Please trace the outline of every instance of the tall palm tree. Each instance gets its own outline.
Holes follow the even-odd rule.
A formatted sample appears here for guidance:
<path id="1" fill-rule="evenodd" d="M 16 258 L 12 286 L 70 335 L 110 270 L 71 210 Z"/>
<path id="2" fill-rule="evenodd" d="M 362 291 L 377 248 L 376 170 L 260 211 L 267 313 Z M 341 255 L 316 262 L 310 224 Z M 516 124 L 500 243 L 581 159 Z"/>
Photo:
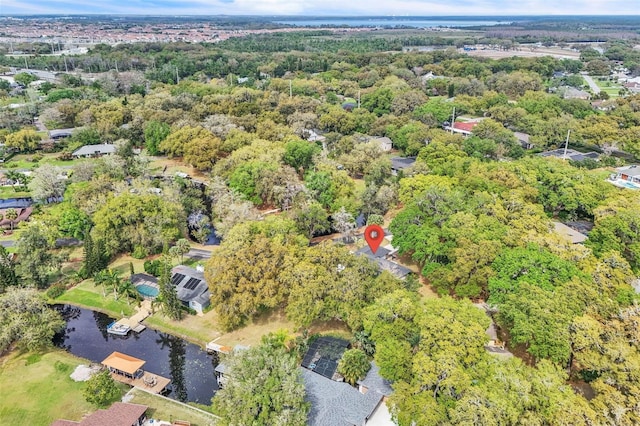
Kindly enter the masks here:
<path id="1" fill-rule="evenodd" d="M 108 278 L 108 272 L 107 270 L 103 270 L 94 274 L 94 281 L 96 285 L 101 285 L 103 290 L 103 297 L 106 297 L 106 282 Z"/>
<path id="2" fill-rule="evenodd" d="M 130 298 L 132 297 L 137 298 L 138 294 L 136 287 L 133 284 L 130 280 L 124 280 L 126 281 L 122 281 L 120 285 L 118 290 L 120 294 L 125 296 L 127 300 L 128 305 L 130 306 Z"/>
<path id="3" fill-rule="evenodd" d="M 10 229 L 13 230 L 14 226 L 14 221 L 18 218 L 18 214 L 17 210 L 13 208 L 10 208 L 5 211 L 4 215 L 5 219 L 9 220 L 10 222 Z"/>
<path id="4" fill-rule="evenodd" d="M 118 291 L 122 283 L 122 279 L 120 276 L 120 272 L 116 270 L 111 270 L 107 269 L 107 274 L 106 285 L 112 288 L 114 296 L 114 300 L 117 300 L 118 296 Z"/>

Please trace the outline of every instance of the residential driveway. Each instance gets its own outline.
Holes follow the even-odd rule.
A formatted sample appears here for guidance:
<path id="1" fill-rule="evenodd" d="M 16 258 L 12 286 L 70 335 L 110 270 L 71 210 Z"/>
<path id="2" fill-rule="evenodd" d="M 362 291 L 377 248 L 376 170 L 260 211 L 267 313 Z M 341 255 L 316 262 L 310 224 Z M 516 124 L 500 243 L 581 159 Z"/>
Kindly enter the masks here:
<path id="1" fill-rule="evenodd" d="M 186 255 L 186 257 L 196 260 L 202 260 L 209 259 L 211 256 L 211 251 L 199 249 L 196 249 L 192 248 Z"/>
<path id="2" fill-rule="evenodd" d="M 596 94 L 600 93 L 601 89 L 599 87 L 596 83 L 591 76 L 584 74 L 582 76 L 586 82 L 587 82 L 594 93 L 595 94 Z"/>

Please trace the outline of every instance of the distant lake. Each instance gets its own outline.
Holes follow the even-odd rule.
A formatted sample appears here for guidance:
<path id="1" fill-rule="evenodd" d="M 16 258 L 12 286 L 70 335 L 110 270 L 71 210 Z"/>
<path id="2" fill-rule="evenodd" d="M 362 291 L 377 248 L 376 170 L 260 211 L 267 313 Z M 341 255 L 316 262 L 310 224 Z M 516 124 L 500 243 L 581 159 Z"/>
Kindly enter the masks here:
<path id="1" fill-rule="evenodd" d="M 512 20 L 505 21 L 469 18 L 441 18 L 427 17 L 423 18 L 419 17 L 374 17 L 368 18 L 346 17 L 312 17 L 306 18 L 302 17 L 300 18 L 291 18 L 280 20 L 274 20 L 273 22 L 290 25 L 318 27 L 325 26 L 369 27 L 409 27 L 420 28 L 453 27 L 490 26 L 501 24 L 508 24 L 514 21 Z"/>

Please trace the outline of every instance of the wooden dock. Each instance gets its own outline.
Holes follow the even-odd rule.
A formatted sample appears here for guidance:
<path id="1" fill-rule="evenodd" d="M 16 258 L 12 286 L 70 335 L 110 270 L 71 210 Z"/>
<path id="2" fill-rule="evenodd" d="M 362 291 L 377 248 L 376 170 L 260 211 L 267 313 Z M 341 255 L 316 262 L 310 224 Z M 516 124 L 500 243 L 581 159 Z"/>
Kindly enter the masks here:
<path id="1" fill-rule="evenodd" d="M 155 394 L 159 394 L 170 384 L 171 380 L 162 376 L 143 371 L 143 375 L 138 378 L 130 378 L 114 372 L 111 372 L 112 378 L 117 381 Z"/>
<path id="2" fill-rule="evenodd" d="M 142 324 L 142 321 L 147 318 L 151 314 L 147 305 L 150 307 L 150 303 L 147 301 L 143 301 L 140 307 L 135 314 L 128 318 L 123 318 L 117 321 L 116 324 L 128 326 L 133 331 L 138 333 L 146 329 L 146 326 Z"/>

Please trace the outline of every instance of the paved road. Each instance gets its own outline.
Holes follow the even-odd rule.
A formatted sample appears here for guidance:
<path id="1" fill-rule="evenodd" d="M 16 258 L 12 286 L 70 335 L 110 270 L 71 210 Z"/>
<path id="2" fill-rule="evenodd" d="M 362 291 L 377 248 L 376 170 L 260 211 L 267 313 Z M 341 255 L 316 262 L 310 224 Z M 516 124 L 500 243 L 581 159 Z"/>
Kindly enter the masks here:
<path id="1" fill-rule="evenodd" d="M 0 241 L 0 246 L 2 246 L 8 248 L 8 247 L 12 247 L 15 245 L 15 241 L 13 240 L 9 240 L 5 241 Z"/>
<path id="2" fill-rule="evenodd" d="M 589 85 L 594 93 L 595 94 L 596 94 L 600 93 L 601 89 L 600 88 L 596 83 L 591 76 L 584 74 L 582 76 L 584 79 Z"/>
<path id="3" fill-rule="evenodd" d="M 199 249 L 196 249 L 192 248 L 186 255 L 186 257 L 196 260 L 202 260 L 209 259 L 211 256 L 211 251 Z"/>

